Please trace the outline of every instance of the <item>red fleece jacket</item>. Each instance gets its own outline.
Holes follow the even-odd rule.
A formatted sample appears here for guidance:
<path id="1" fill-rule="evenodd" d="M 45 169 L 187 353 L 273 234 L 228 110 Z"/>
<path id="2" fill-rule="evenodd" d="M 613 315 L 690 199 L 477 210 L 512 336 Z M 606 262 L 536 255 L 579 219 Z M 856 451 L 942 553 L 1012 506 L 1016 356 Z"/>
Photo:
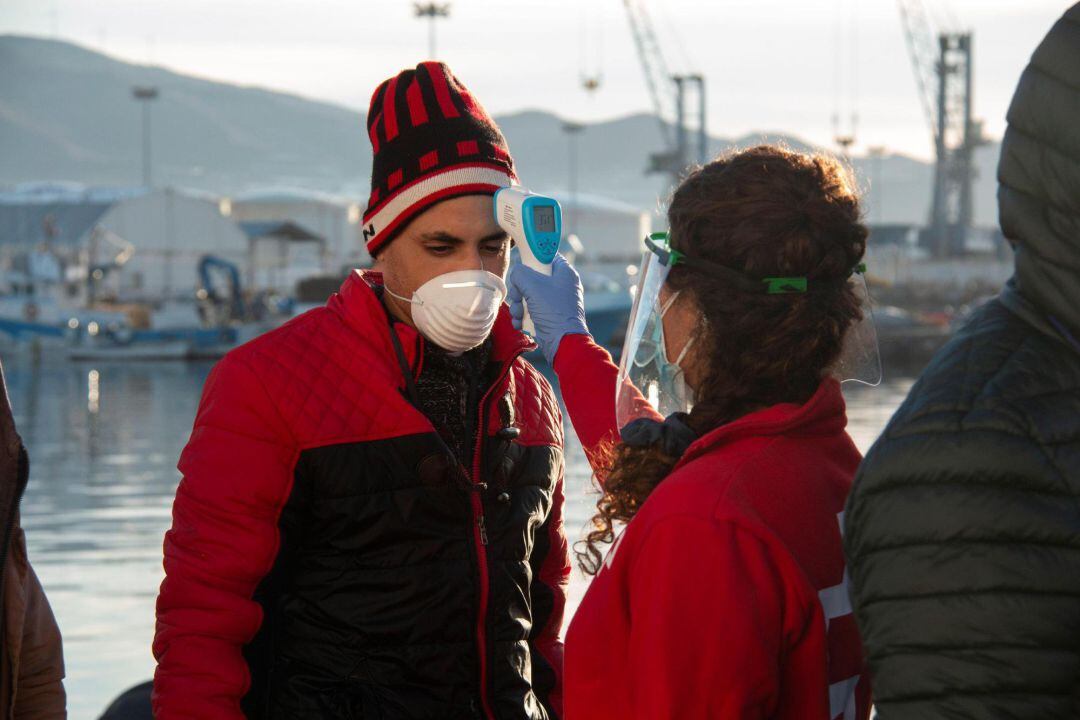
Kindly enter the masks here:
<path id="1" fill-rule="evenodd" d="M 860 456 L 846 432 L 845 404 L 838 383 L 828 379 L 805 405 L 776 405 L 722 426 L 696 441 L 617 539 L 570 625 L 566 639 L 564 701 L 566 720 L 696 718 L 867 719 L 871 689 L 863 662 L 861 644 L 848 600 L 841 540 L 842 511 Z M 591 459 L 601 442 L 615 438 L 614 391 L 617 370 L 607 353 L 582 334 L 564 338 L 554 363 L 570 418 Z"/>

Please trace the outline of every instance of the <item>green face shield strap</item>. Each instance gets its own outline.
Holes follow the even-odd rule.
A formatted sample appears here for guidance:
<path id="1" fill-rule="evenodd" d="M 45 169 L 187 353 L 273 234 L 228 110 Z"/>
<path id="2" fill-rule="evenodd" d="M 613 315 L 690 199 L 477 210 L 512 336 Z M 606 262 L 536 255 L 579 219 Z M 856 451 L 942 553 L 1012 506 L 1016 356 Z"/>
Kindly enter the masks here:
<path id="1" fill-rule="evenodd" d="M 771 277 L 757 280 L 721 264 L 698 258 L 692 258 L 681 252 L 670 248 L 667 232 L 651 233 L 644 241 L 647 248 L 658 257 L 660 263 L 670 268 L 679 265 L 698 272 L 706 273 L 723 278 L 727 282 L 745 292 L 755 294 L 790 294 L 807 292 L 808 282 L 806 277 Z"/>
<path id="2" fill-rule="evenodd" d="M 766 277 L 758 281 L 726 266 L 703 259 L 691 258 L 684 253 L 670 248 L 669 241 L 669 234 L 665 232 L 658 232 L 647 235 L 644 241 L 647 248 L 658 257 L 660 263 L 670 268 L 680 264 L 689 269 L 721 276 L 745 291 L 756 294 L 799 294 L 808 292 L 809 282 L 808 277 Z M 863 262 L 854 267 L 849 275 L 865 275 L 867 267 Z"/>
<path id="3" fill-rule="evenodd" d="M 847 282 L 858 301 L 861 316 L 846 332 L 839 357 L 825 372 L 841 382 L 855 381 L 874 386 L 881 381 L 881 363 L 873 314 L 862 264 L 855 267 L 846 279 L 819 280 L 808 276 L 755 278 L 721 264 L 686 254 L 671 247 L 668 233 L 653 233 L 644 239 L 646 249 L 637 277 L 637 284 L 631 290 L 633 302 L 621 355 L 615 396 L 616 418 L 620 430 L 640 417 L 659 421 L 675 412 L 690 412 L 694 401 L 692 389 L 685 385 L 685 376 L 672 370 L 679 365 L 665 361 L 663 336 L 663 313 L 670 304 L 658 300 L 673 267 L 682 266 L 689 271 L 702 273 L 735 290 L 759 297 L 771 295 L 800 295 L 842 287 Z M 788 302 L 795 305 L 793 296 Z"/>

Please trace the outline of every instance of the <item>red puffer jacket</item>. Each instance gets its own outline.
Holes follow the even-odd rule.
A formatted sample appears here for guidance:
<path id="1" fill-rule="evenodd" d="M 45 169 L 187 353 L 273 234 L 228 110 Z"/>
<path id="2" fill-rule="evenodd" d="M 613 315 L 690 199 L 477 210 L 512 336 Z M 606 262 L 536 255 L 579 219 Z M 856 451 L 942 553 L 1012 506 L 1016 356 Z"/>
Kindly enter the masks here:
<path id="1" fill-rule="evenodd" d="M 228 354 L 209 376 L 191 438 L 180 459 L 181 480 L 165 545 L 165 577 L 158 601 L 154 706 L 158 720 L 262 718 L 467 718 L 545 720 L 560 714 L 561 626 L 569 561 L 562 525 L 562 416 L 548 384 L 520 355 L 534 346 L 511 326 L 505 307 L 492 333 L 491 371 L 477 416 L 476 449 L 471 468 L 461 465 L 423 414 L 405 400 L 405 381 L 381 301 L 378 275 L 356 273 L 327 304 Z M 424 340 L 400 322 L 394 326 L 411 373 L 418 375 Z"/>
<path id="2" fill-rule="evenodd" d="M 770 718 L 788 720 L 867 719 L 871 694 L 859 636 L 848 600 L 841 540 L 841 514 L 860 456 L 846 432 L 845 404 L 838 383 L 828 379 L 805 405 L 775 405 L 720 427 L 695 441 L 617 539 L 578 610 L 567 633 L 565 703 L 567 720 L 629 720 Z M 588 336 L 574 335 L 563 339 L 555 363 L 569 416 L 589 453 L 616 436 L 614 405 L 617 369 Z"/>

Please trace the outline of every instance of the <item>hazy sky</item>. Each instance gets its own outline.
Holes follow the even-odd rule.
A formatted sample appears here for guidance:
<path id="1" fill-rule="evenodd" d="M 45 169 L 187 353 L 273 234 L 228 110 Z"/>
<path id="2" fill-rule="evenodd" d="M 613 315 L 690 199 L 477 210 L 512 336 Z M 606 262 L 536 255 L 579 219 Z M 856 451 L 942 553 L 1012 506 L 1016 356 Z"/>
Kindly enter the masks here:
<path id="1" fill-rule="evenodd" d="M 875 145 L 926 158 L 931 146 L 894 0 L 641 0 L 649 11 L 673 71 L 702 71 L 708 82 L 709 132 L 727 137 L 765 129 L 792 133 L 821 144 L 831 144 L 833 114 L 838 105 L 846 119 L 854 107 L 859 116 L 856 152 Z M 365 109 L 372 89 L 384 78 L 427 57 L 428 23 L 413 18 L 413 3 L 395 0 L 0 0 L 0 32 L 52 36 L 75 41 L 126 60 L 152 63 L 217 80 L 268 87 Z M 493 114 L 537 107 L 580 120 L 604 119 L 651 108 L 621 0 L 456 0 L 449 19 L 439 22 L 437 57 L 447 62 Z M 1049 0 L 924 0 L 932 22 L 946 29 L 971 29 L 975 34 L 975 108 L 992 136 L 1000 136 L 1008 103 L 1020 73 L 1037 43 L 1071 2 Z M 579 86 L 580 73 L 600 71 L 604 85 L 591 97 Z"/>

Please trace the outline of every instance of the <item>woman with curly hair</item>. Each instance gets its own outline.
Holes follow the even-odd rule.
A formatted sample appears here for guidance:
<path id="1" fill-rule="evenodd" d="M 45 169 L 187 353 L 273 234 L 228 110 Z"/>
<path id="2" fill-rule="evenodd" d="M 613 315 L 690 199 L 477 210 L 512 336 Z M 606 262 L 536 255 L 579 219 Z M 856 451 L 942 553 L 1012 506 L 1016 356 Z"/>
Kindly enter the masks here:
<path id="1" fill-rule="evenodd" d="M 869 717 L 870 693 L 859 636 L 847 599 L 840 515 L 861 456 L 846 432 L 845 405 L 835 371 L 846 340 L 863 315 L 852 275 L 859 270 L 868 235 L 848 171 L 833 159 L 765 145 L 715 160 L 689 174 L 675 190 L 668 210 L 670 242 L 650 242 L 669 267 L 655 302 L 659 341 L 654 353 L 676 377 L 666 384 L 693 399 L 690 411 L 659 418 L 639 394 L 627 401 L 645 415 L 623 427 L 624 397 L 615 408 L 619 369 L 587 333 L 577 272 L 559 257 L 549 278 L 518 265 L 511 272 L 511 312 L 520 318 L 526 301 L 542 348 L 558 375 L 567 410 L 602 487 L 591 531 L 577 549 L 580 566 L 595 577 L 568 630 L 565 655 L 565 717 L 569 720 L 691 718 L 770 718 L 828 720 Z"/>

